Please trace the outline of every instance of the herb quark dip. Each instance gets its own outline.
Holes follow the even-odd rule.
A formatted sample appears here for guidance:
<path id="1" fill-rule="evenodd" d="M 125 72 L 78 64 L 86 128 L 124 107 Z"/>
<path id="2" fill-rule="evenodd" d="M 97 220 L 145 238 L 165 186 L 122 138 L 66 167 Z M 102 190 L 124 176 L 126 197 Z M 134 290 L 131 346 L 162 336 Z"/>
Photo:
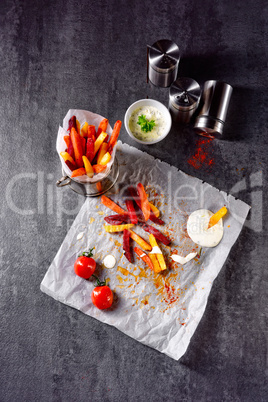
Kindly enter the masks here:
<path id="1" fill-rule="evenodd" d="M 143 141 L 148 142 L 155 140 L 162 136 L 163 132 L 165 131 L 165 127 L 166 123 L 162 113 L 156 108 L 152 106 L 142 106 L 133 111 L 130 117 L 129 122 L 129 128 L 134 136 L 138 139 Z M 144 122 L 146 119 L 148 123 L 146 126 L 141 124 L 142 116 L 144 117 Z"/>

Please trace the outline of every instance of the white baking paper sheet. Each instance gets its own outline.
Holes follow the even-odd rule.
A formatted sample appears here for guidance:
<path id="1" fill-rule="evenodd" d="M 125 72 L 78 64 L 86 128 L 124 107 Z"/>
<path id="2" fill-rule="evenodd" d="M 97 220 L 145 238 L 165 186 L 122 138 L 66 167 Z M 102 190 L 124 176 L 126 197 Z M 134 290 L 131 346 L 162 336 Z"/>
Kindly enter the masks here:
<path id="1" fill-rule="evenodd" d="M 131 337 L 177 360 L 184 354 L 204 312 L 212 285 L 226 259 L 242 228 L 250 207 L 246 204 L 200 180 L 186 174 L 174 167 L 155 159 L 146 153 L 118 141 L 117 154 L 120 172 L 117 184 L 107 195 L 125 208 L 122 198 L 122 192 L 127 185 L 143 182 L 150 199 L 161 211 L 161 217 L 165 222 L 164 226 L 152 224 L 172 239 L 170 247 L 159 244 L 169 268 L 162 274 L 155 274 L 135 255 L 135 264 L 130 264 L 124 256 L 122 246 L 122 234 L 109 234 L 104 231 L 104 217 L 114 213 L 100 203 L 100 198 L 87 198 L 41 283 L 41 290 L 55 299 L 105 323 L 114 326 Z M 199 250 L 188 237 L 186 231 L 187 217 L 196 209 L 205 208 L 215 212 L 223 206 L 227 206 L 229 213 L 224 219 L 224 236 L 218 247 L 202 249 L 200 258 L 195 258 L 183 266 L 169 258 L 174 252 L 184 256 L 193 251 Z M 85 280 L 75 275 L 73 265 L 79 253 L 93 247 L 98 266 L 96 272 L 102 279 L 106 278 L 115 295 L 115 301 L 111 309 L 100 311 L 91 303 L 91 292 L 94 288 L 95 280 Z M 113 269 L 107 269 L 102 266 L 102 260 L 108 254 L 113 254 L 118 262 Z M 148 234 L 138 227 L 134 227 L 135 231 L 148 241 Z"/>

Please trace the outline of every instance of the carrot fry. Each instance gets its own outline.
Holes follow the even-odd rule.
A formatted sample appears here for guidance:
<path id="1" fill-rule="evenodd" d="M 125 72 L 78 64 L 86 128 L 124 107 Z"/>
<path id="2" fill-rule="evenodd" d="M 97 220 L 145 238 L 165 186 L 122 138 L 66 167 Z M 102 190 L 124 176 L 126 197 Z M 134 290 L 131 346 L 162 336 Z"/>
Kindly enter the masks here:
<path id="1" fill-rule="evenodd" d="M 129 229 L 135 225 L 131 224 L 123 224 L 121 225 L 105 225 L 105 231 L 110 233 L 124 231 L 125 229 Z"/>
<path id="2" fill-rule="evenodd" d="M 96 182 L 96 186 L 97 190 L 99 193 L 103 191 L 102 185 L 101 182 Z"/>
<path id="3" fill-rule="evenodd" d="M 134 250 L 139 257 L 146 263 L 151 270 L 154 270 L 154 267 L 152 262 L 148 255 L 142 250 L 137 247 L 135 247 Z"/>
<path id="4" fill-rule="evenodd" d="M 70 140 L 71 142 L 70 137 L 71 136 L 67 135 L 63 137 L 66 145 L 68 150 L 68 148 L 70 144 Z"/>
<path id="5" fill-rule="evenodd" d="M 143 238 L 131 230 L 130 231 L 130 237 L 145 250 L 151 251 L 150 250 L 152 249 L 151 245 L 146 242 Z"/>
<path id="6" fill-rule="evenodd" d="M 106 206 L 108 208 L 112 210 L 118 214 L 129 214 L 126 211 L 113 201 L 111 199 L 104 195 L 102 195 L 101 200 L 102 204 Z"/>
<path id="7" fill-rule="evenodd" d="M 109 145 L 108 150 L 110 154 L 111 154 L 114 147 L 117 141 L 120 131 L 122 124 L 123 123 L 119 120 L 117 120 L 115 124 L 109 141 Z"/>
<path id="8" fill-rule="evenodd" d="M 209 221 L 208 228 L 208 229 L 215 225 L 217 223 L 218 223 L 221 218 L 226 215 L 227 211 L 227 208 L 224 206 L 213 215 L 211 217 Z"/>
<path id="9" fill-rule="evenodd" d="M 137 186 L 137 190 L 140 198 L 141 204 L 141 208 L 146 222 L 149 218 L 150 216 L 150 207 L 148 199 L 143 185 L 141 184 L 143 183 L 138 183 Z"/>
<path id="10" fill-rule="evenodd" d="M 75 170 L 72 172 L 71 178 L 72 177 L 82 176 L 86 174 L 86 172 L 85 168 L 80 168 Z"/>
<path id="11" fill-rule="evenodd" d="M 104 118 L 99 124 L 98 129 L 96 134 L 96 138 L 98 138 L 98 137 L 102 132 L 106 132 L 108 125 L 109 122 L 108 119 Z"/>
<path id="12" fill-rule="evenodd" d="M 83 155 L 82 148 L 81 137 L 75 129 L 76 128 L 72 128 L 71 131 L 70 136 L 71 140 L 74 150 L 74 155 L 76 163 L 78 167 L 83 167 L 83 163 L 82 156 Z"/>

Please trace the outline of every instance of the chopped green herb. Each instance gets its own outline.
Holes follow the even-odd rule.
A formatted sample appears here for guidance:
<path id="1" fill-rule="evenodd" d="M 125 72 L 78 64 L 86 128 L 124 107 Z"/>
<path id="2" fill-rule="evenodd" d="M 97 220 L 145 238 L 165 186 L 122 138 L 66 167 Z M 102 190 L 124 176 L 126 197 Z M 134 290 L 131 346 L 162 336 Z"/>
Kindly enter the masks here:
<path id="1" fill-rule="evenodd" d="M 155 121 L 153 120 L 149 121 L 146 117 L 145 115 L 140 115 L 138 118 L 138 123 L 141 127 L 141 130 L 147 132 L 151 132 L 155 125 Z"/>

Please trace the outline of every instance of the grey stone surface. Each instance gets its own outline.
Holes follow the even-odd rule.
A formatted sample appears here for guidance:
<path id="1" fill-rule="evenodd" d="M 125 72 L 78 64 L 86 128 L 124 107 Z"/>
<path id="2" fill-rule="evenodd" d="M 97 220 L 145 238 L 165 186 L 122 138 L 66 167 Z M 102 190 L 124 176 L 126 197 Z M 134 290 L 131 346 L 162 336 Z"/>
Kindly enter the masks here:
<path id="1" fill-rule="evenodd" d="M 1 256 L 0 401 L 268 401 L 267 384 L 267 219 L 267 85 L 267 4 L 264 0 L 224 1 L 120 1 L 112 0 L 98 1 L 0 0 L 1 105 L 0 109 L 1 155 Z M 123 128 L 120 139 L 147 152 L 238 197 L 253 206 L 248 220 L 212 288 L 206 311 L 185 355 L 177 362 L 133 340 L 120 332 L 55 301 L 39 291 L 40 283 L 84 199 L 67 189 L 57 189 L 54 182 L 62 175 L 55 147 L 55 140 L 58 127 L 69 108 L 87 109 L 108 117 L 111 122 L 123 118 L 127 108 L 133 101 L 149 96 L 168 104 L 168 89 L 158 88 L 146 83 L 146 45 L 163 38 L 173 39 L 180 47 L 182 55 L 178 75 L 192 77 L 202 85 L 208 79 L 224 80 L 232 85 L 234 89 L 226 124 L 224 139 L 213 141 L 210 151 L 215 163 L 196 170 L 188 162 L 200 138 L 195 135 L 191 126 L 174 125 L 167 139 L 156 146 L 140 146 L 132 141 Z"/>

